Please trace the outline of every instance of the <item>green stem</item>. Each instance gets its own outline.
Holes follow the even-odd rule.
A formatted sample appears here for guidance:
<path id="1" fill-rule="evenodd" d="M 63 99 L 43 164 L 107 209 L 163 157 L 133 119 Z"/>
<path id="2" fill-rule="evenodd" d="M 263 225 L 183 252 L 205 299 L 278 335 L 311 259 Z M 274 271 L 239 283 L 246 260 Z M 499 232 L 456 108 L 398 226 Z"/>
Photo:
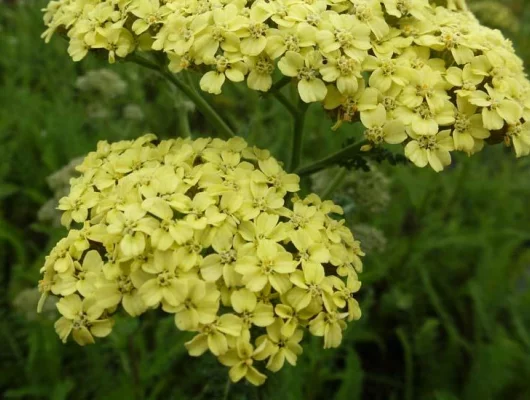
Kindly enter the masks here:
<path id="1" fill-rule="evenodd" d="M 292 116 L 296 118 L 298 111 L 294 105 L 288 100 L 286 96 L 279 91 L 273 91 L 272 94 L 287 110 Z"/>
<path id="2" fill-rule="evenodd" d="M 527 331 L 524 324 L 522 319 L 518 313 L 512 301 L 510 307 L 512 319 L 513 324 L 515 328 L 515 331 L 519 337 L 522 343 L 530 350 L 530 335 Z"/>
<path id="3" fill-rule="evenodd" d="M 144 395 L 142 387 L 139 367 L 139 363 L 137 351 L 135 346 L 133 337 L 131 336 L 128 340 L 128 354 L 131 367 L 132 378 L 135 398 L 138 399 L 143 399 Z"/>
<path id="4" fill-rule="evenodd" d="M 289 171 L 293 171 L 297 169 L 300 164 L 302 151 L 305 116 L 308 106 L 306 103 L 300 102 L 299 106 L 294 119 L 294 125 L 292 142 L 290 163 L 289 167 Z"/>
<path id="5" fill-rule="evenodd" d="M 462 337 L 460 335 L 450 314 L 445 309 L 442 301 L 436 292 L 432 283 L 429 272 L 424 268 L 419 268 L 419 274 L 430 302 L 433 307 L 440 318 L 451 339 L 462 346 L 466 351 L 470 351 L 471 348 L 468 342 Z"/>
<path id="6" fill-rule="evenodd" d="M 411 346 L 406 334 L 402 328 L 398 328 L 396 333 L 402 345 L 404 354 L 405 368 L 405 391 L 404 400 L 413 400 L 413 395 L 414 371 L 413 358 Z"/>
<path id="7" fill-rule="evenodd" d="M 180 107 L 177 111 L 178 122 L 179 130 L 179 136 L 186 138 L 190 138 L 192 136 L 189 121 L 188 109 L 187 111 L 185 107 Z"/>
<path id="8" fill-rule="evenodd" d="M 212 107 L 195 89 L 183 82 L 172 74 L 168 69 L 150 61 L 138 55 L 134 54 L 127 58 L 127 59 L 140 65 L 155 71 L 164 77 L 189 98 L 197 107 L 197 108 L 213 126 L 217 129 L 220 136 L 226 139 L 228 139 L 235 136 L 234 132 L 222 118 Z"/>
<path id="9" fill-rule="evenodd" d="M 297 174 L 302 176 L 306 175 L 310 175 L 326 168 L 330 166 L 335 164 L 346 156 L 350 156 L 353 154 L 360 152 L 360 148 L 368 142 L 364 139 L 357 142 L 347 146 L 337 152 L 330 155 L 324 158 L 304 167 L 300 168 L 296 171 Z"/>
<path id="10" fill-rule="evenodd" d="M 270 89 L 269 92 L 274 92 L 278 91 L 284 87 L 284 86 L 293 81 L 293 79 L 292 77 L 284 76 L 283 77 L 273 84 Z"/>
<path id="11" fill-rule="evenodd" d="M 228 376 L 225 386 L 224 391 L 223 400 L 228 400 L 229 398 L 230 389 L 231 385 L 231 381 L 229 377 Z"/>
<path id="12" fill-rule="evenodd" d="M 341 168 L 338 173 L 326 188 L 325 188 L 320 197 L 323 199 L 329 198 L 342 183 L 348 172 L 346 168 Z"/>

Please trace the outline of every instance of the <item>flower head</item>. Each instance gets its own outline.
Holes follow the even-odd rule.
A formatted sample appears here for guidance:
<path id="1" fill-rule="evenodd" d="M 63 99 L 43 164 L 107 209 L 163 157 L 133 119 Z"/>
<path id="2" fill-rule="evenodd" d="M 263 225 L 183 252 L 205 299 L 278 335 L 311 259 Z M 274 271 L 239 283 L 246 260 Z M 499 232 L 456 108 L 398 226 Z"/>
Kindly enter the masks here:
<path id="1" fill-rule="evenodd" d="M 276 69 L 296 86 L 299 97 L 304 103 L 321 103 L 337 121 L 332 130 L 344 123 L 359 121 L 359 111 L 375 110 L 382 103 L 387 113 L 387 125 L 366 126 L 365 137 L 372 143 L 367 149 L 383 143 L 406 146 L 422 135 L 436 136 L 448 130 L 454 142 L 453 150 L 470 154 L 480 151 L 492 134 L 503 137 L 506 144 L 514 147 L 517 156 L 526 155 L 526 132 L 530 116 L 530 92 L 522 61 L 516 56 L 512 45 L 500 32 L 482 26 L 461 0 L 448 1 L 445 8 L 427 0 L 319 0 L 307 2 L 285 0 L 229 1 L 206 0 L 194 2 L 145 0 L 87 2 L 83 0 L 56 0 L 49 3 L 44 16 L 47 29 L 43 36 L 47 42 L 56 30 L 66 31 L 70 43 L 68 51 L 76 62 L 93 50 L 106 52 L 111 63 L 138 50 L 156 52 L 156 60 L 167 60 L 169 70 L 176 73 L 186 70 L 199 71 L 201 90 L 219 95 L 226 84 L 245 82 L 250 89 L 265 92 L 279 89 L 272 81 Z M 65 211 L 63 222 L 83 220 L 86 210 L 98 195 L 88 191 L 73 194 L 59 206 Z M 462 114 L 461 103 L 464 98 L 473 105 Z M 133 234 L 134 243 L 141 248 L 142 234 Z M 110 167 L 109 175 L 123 173 Z M 364 114 L 360 121 L 374 120 Z"/>
<path id="2" fill-rule="evenodd" d="M 244 378 L 257 386 L 267 378 L 259 369 L 279 370 L 286 362 L 293 365 L 303 349 L 299 343 L 307 326 L 317 335 L 325 334 L 327 347 L 337 346 L 347 320 L 361 317 L 356 301 L 349 295 L 360 287 L 355 269 L 360 267 L 361 250 L 343 221 L 334 218 L 343 211 L 330 201 L 322 202 L 315 194 L 304 200 L 290 194 L 299 191 L 299 176 L 285 172 L 280 164 L 268 152 L 252 149 L 240 138 L 223 141 L 218 139 L 172 140 L 156 142 L 155 135 L 146 135 L 136 140 L 113 143 L 99 142 L 97 151 L 90 153 L 78 167 L 82 176 L 71 181 L 70 193 L 62 201 L 66 225 L 72 225 L 66 238 L 60 240 L 46 259 L 39 288 L 42 294 L 41 309 L 50 293 L 60 297 L 57 307 L 62 316 L 54 327 L 64 342 L 71 335 L 81 345 L 93 343 L 95 338 L 108 335 L 112 328 L 112 315 L 122 310 L 134 317 L 157 308 L 174 315 L 176 328 L 197 333 L 186 345 L 191 356 L 198 356 L 209 351 L 228 367 L 233 382 Z M 333 323 L 322 331 L 320 319 L 333 314 Z"/>

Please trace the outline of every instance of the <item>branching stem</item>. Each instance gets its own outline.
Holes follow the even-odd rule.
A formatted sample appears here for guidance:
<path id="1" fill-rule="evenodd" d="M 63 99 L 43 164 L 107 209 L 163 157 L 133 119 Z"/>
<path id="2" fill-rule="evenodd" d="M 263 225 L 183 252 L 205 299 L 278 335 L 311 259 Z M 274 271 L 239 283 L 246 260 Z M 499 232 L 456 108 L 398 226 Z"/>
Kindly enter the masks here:
<path id="1" fill-rule="evenodd" d="M 165 67 L 144 58 L 138 55 L 134 54 L 126 58 L 129 60 L 137 64 L 155 71 L 164 77 L 176 87 L 194 103 L 199 111 L 208 121 L 211 125 L 217 129 L 219 136 L 225 139 L 229 139 L 235 136 L 234 132 L 230 127 L 205 99 L 196 90 L 179 79 Z"/>
<path id="2" fill-rule="evenodd" d="M 308 106 L 306 103 L 301 102 L 294 116 L 294 123 L 291 152 L 291 155 L 289 167 L 289 171 L 293 171 L 297 169 L 300 164 L 302 152 L 303 143 L 303 139 L 305 120 L 306 113 Z"/>
<path id="3" fill-rule="evenodd" d="M 305 176 L 313 174 L 337 163 L 345 158 L 350 157 L 355 154 L 359 153 L 362 146 L 368 142 L 364 139 L 359 141 L 345 147 L 337 152 L 330 155 L 309 165 L 303 167 L 296 170 L 297 175 Z"/>

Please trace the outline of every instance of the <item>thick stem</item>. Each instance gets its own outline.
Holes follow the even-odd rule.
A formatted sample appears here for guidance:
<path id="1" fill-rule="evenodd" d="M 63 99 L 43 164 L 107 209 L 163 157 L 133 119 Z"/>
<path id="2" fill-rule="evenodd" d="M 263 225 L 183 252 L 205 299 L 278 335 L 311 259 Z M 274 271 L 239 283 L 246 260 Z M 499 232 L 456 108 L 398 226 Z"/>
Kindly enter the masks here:
<path id="1" fill-rule="evenodd" d="M 222 118 L 212 107 L 195 89 L 183 82 L 172 74 L 168 69 L 134 54 L 128 57 L 129 60 L 157 72 L 165 78 L 175 86 L 195 104 L 197 108 L 209 122 L 213 126 L 217 129 L 219 136 L 228 139 L 235 136 L 234 132 Z"/>
<path id="2" fill-rule="evenodd" d="M 279 91 L 273 91 L 272 94 L 287 110 L 294 118 L 296 118 L 298 111 L 294 105 L 288 100 L 286 96 Z"/>
<path id="3" fill-rule="evenodd" d="M 272 86 L 269 93 L 273 95 L 286 109 L 290 113 L 294 120 L 293 135 L 291 145 L 291 154 L 288 166 L 289 166 L 288 170 L 291 171 L 295 170 L 300 164 L 303 138 L 303 133 L 305 118 L 305 114 L 308 107 L 307 103 L 300 102 L 298 108 L 281 92 L 282 88 L 289 83 L 292 82 L 292 78 L 288 77 L 283 77 Z"/>
<path id="4" fill-rule="evenodd" d="M 357 142 L 347 146 L 337 152 L 332 154 L 329 156 L 315 162 L 314 163 L 298 169 L 296 173 L 301 176 L 310 175 L 319 171 L 325 169 L 330 166 L 334 165 L 344 158 L 360 152 L 360 148 L 368 142 L 364 139 Z"/>
<path id="5" fill-rule="evenodd" d="M 292 77 L 284 76 L 283 77 L 273 84 L 270 89 L 269 92 L 272 93 L 276 92 L 280 90 L 286 85 L 293 81 L 293 79 Z"/>
<path id="6" fill-rule="evenodd" d="M 300 164 L 302 151 L 303 139 L 304 128 L 306 111 L 309 106 L 305 103 L 301 102 L 298 109 L 294 119 L 294 125 L 292 142 L 290 163 L 289 167 L 289 171 L 293 171 L 297 169 Z"/>

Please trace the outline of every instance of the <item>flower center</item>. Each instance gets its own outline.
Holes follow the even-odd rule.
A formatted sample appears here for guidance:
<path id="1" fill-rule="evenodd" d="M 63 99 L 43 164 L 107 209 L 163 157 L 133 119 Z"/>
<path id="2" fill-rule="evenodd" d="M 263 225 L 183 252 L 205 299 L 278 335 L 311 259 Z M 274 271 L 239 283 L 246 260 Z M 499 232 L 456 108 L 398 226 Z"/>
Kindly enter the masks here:
<path id="1" fill-rule="evenodd" d="M 260 74 L 267 75 L 271 75 L 274 70 L 274 65 L 271 61 L 271 60 L 266 57 L 261 56 L 257 61 L 255 66 L 255 70 Z"/>
<path id="2" fill-rule="evenodd" d="M 434 116 L 427 104 L 424 103 L 418 107 L 417 107 L 415 111 L 417 115 L 424 120 L 428 120 L 433 119 Z"/>
<path id="3" fill-rule="evenodd" d="M 120 275 L 117 280 L 119 291 L 122 293 L 130 293 L 134 288 L 134 286 L 129 276 L 121 275 Z"/>
<path id="4" fill-rule="evenodd" d="M 335 32 L 335 37 L 342 47 L 348 47 L 354 39 L 352 33 L 346 30 L 342 29 L 336 29 Z"/>
<path id="5" fill-rule="evenodd" d="M 263 23 L 252 23 L 249 26 L 250 36 L 257 39 L 265 35 L 268 26 Z"/>
<path id="6" fill-rule="evenodd" d="M 303 228 L 307 222 L 305 218 L 299 215 L 296 215 L 296 214 L 292 217 L 291 221 L 295 229 L 299 228 Z"/>
<path id="7" fill-rule="evenodd" d="M 220 263 L 225 265 L 233 263 L 235 260 L 236 262 L 236 251 L 233 249 L 229 250 L 220 254 L 221 261 L 222 262 Z"/>
<path id="8" fill-rule="evenodd" d="M 455 126 L 455 131 L 460 132 L 465 132 L 469 129 L 470 125 L 470 123 L 468 119 L 465 114 L 458 112 L 455 119 L 455 123 L 454 128 Z"/>
<path id="9" fill-rule="evenodd" d="M 369 141 L 374 142 L 372 143 L 378 144 L 382 143 L 384 140 L 384 132 L 382 127 L 378 126 L 365 130 L 365 135 Z"/>
<path id="10" fill-rule="evenodd" d="M 290 51 L 299 52 L 300 50 L 299 44 L 299 40 L 297 36 L 290 34 L 289 34 L 285 37 L 284 41 L 286 48 Z"/>
<path id="11" fill-rule="evenodd" d="M 373 17 L 372 9 L 366 4 L 365 3 L 361 3 L 356 5 L 354 3 L 353 7 L 353 11 L 356 17 L 362 22 L 366 22 L 370 21 Z"/>
<path id="12" fill-rule="evenodd" d="M 417 139 L 417 140 L 421 149 L 422 148 L 428 150 L 436 150 L 438 146 L 436 141 L 436 137 L 434 136 L 422 136 Z"/>
<path id="13" fill-rule="evenodd" d="M 267 275 L 271 274 L 273 272 L 273 268 L 274 264 L 272 260 L 263 260 L 261 263 L 261 269 L 264 274 Z"/>
<path id="14" fill-rule="evenodd" d="M 358 66 L 358 62 L 350 58 L 345 57 L 341 56 L 337 62 L 337 66 L 341 73 L 341 75 L 345 76 L 352 75 L 359 70 Z"/>
<path id="15" fill-rule="evenodd" d="M 382 103 L 386 111 L 391 111 L 395 110 L 397 106 L 396 104 L 396 100 L 393 98 L 389 96 L 385 96 L 387 97 L 384 97 Z"/>
<path id="16" fill-rule="evenodd" d="M 312 297 L 317 297 L 321 295 L 321 290 L 318 285 L 314 284 L 309 284 L 308 287 L 309 293 L 310 293 Z"/>
<path id="17" fill-rule="evenodd" d="M 222 56 L 217 56 L 216 59 L 216 68 L 218 72 L 222 73 L 226 71 L 226 70 L 230 68 L 230 63 L 228 59 L 226 57 Z"/>
<path id="18" fill-rule="evenodd" d="M 88 327 L 90 324 L 85 313 L 84 312 L 80 312 L 78 318 L 79 319 L 74 320 L 72 324 L 72 328 L 75 330 L 79 329 L 83 327 Z"/>
<path id="19" fill-rule="evenodd" d="M 411 7 L 410 2 L 410 0 L 397 0 L 396 7 L 401 14 L 404 15 L 408 15 Z"/>
<path id="20" fill-rule="evenodd" d="M 311 13 L 307 15 L 306 20 L 306 21 L 309 25 L 316 26 L 320 23 L 321 19 L 321 17 L 319 14 L 315 13 Z"/>
<path id="21" fill-rule="evenodd" d="M 218 42 L 222 42 L 225 40 L 224 33 L 224 29 L 220 27 L 214 27 L 211 34 L 213 39 Z"/>
<path id="22" fill-rule="evenodd" d="M 463 90 L 468 91 L 472 91 L 476 90 L 476 86 L 469 81 L 464 81 L 462 87 Z"/>
<path id="23" fill-rule="evenodd" d="M 461 34 L 460 32 L 450 28 L 442 28 L 441 31 L 441 35 L 440 37 L 442 41 L 447 49 L 452 49 L 456 47 L 459 43 L 461 38 Z"/>
<path id="24" fill-rule="evenodd" d="M 433 91 L 431 87 L 426 84 L 422 84 L 424 85 L 418 85 L 416 88 L 417 95 L 422 97 L 425 98 L 430 97 L 433 95 Z"/>
<path id="25" fill-rule="evenodd" d="M 392 76 L 395 72 L 396 70 L 396 66 L 394 61 L 392 60 L 384 60 L 381 65 L 381 69 L 384 75 L 388 77 L 388 76 Z"/>
<path id="26" fill-rule="evenodd" d="M 303 66 L 298 72 L 297 78 L 300 80 L 307 80 L 309 81 L 315 79 L 318 73 L 318 71 L 312 68 L 307 67 Z"/>
<path id="27" fill-rule="evenodd" d="M 159 286 L 164 287 L 166 287 L 170 285 L 170 281 L 176 276 L 174 274 L 169 272 L 170 271 L 164 271 L 157 276 L 157 281 Z"/>
<path id="28" fill-rule="evenodd" d="M 506 134 L 510 137 L 518 137 L 523 131 L 522 124 L 519 122 L 513 125 L 509 125 Z"/>

